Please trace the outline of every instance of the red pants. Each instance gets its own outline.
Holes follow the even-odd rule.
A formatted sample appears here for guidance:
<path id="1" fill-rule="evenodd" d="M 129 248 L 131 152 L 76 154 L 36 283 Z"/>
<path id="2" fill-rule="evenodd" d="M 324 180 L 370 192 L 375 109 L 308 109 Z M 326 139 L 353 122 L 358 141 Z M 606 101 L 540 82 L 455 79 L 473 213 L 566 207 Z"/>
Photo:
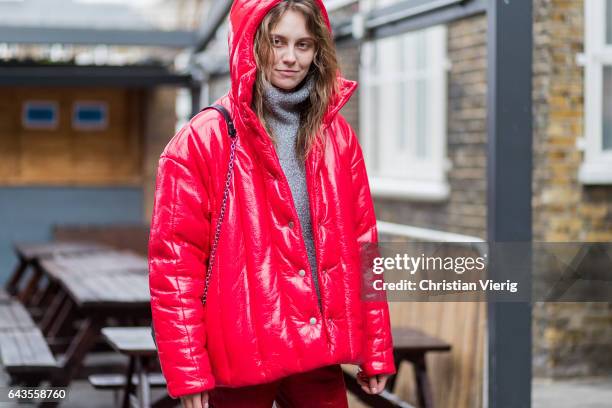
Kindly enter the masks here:
<path id="1" fill-rule="evenodd" d="M 271 408 L 274 400 L 280 408 L 348 408 L 348 404 L 342 370 L 340 365 L 331 365 L 306 372 L 292 375 L 278 380 L 274 382 L 244 387 L 234 388 L 217 387 L 210 391 L 209 396 L 210 408 Z"/>

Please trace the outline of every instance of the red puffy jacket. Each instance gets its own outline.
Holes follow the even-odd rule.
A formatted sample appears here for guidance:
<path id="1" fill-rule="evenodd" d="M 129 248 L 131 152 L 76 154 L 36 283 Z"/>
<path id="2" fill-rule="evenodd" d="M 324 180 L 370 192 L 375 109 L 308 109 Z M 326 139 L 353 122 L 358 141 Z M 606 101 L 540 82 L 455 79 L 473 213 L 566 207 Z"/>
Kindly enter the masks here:
<path id="1" fill-rule="evenodd" d="M 252 44 L 256 29 L 265 14 L 281 0 L 236 0 L 230 12 L 230 57 L 232 86 L 229 93 L 217 101 L 231 111 L 238 133 L 235 162 L 228 202 L 205 307 L 201 303 L 210 246 L 216 225 L 229 157 L 230 142 L 223 117 L 212 109 L 197 115 L 170 140 L 159 160 L 149 247 L 150 286 L 152 314 L 160 361 L 170 396 L 175 397 L 210 389 L 216 386 L 240 387 L 272 381 L 288 375 L 331 364 L 346 363 L 359 364 L 367 375 L 395 373 L 388 306 L 385 298 L 365 301 L 362 295 L 360 263 L 364 244 L 377 242 L 376 220 L 361 149 L 353 130 L 338 112 L 358 85 L 339 76 L 340 90 L 332 99 L 320 129 L 327 141 L 324 152 L 318 143 L 306 160 L 306 175 L 323 311 L 319 307 L 301 229 L 289 186 L 269 136 L 250 108 L 256 69 Z M 329 29 L 329 21 L 322 2 L 317 1 L 323 12 Z"/>

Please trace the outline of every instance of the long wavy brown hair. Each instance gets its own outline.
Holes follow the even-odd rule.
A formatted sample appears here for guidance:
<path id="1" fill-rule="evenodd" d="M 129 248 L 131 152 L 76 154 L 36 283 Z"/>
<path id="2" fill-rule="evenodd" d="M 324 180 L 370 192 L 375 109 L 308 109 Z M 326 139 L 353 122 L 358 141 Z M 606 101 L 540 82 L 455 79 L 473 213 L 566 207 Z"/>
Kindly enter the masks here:
<path id="1" fill-rule="evenodd" d="M 256 33 L 254 43 L 254 51 L 256 63 L 258 68 L 253 93 L 252 108 L 270 136 L 276 147 L 277 139 L 265 119 L 266 108 L 263 99 L 265 86 L 270 84 L 269 79 L 274 60 L 274 51 L 271 40 L 271 32 L 284 14 L 290 10 L 299 12 L 305 17 L 307 29 L 315 41 L 315 50 L 314 59 L 305 81 L 311 76 L 314 76 L 314 87 L 301 113 L 300 124 L 295 148 L 296 154 L 302 164 L 315 143 L 325 113 L 332 95 L 338 91 L 338 85 L 336 75 L 338 68 L 335 45 L 331 33 L 328 29 L 323 16 L 319 7 L 313 0 L 284 0 L 270 10 L 264 18 Z"/>

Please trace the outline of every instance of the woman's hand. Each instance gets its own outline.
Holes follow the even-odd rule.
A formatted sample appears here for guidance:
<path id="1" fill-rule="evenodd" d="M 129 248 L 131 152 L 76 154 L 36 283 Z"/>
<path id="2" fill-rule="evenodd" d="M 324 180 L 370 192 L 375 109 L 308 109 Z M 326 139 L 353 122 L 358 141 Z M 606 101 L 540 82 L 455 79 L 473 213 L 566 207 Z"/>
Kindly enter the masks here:
<path id="1" fill-rule="evenodd" d="M 183 396 L 181 396 L 181 402 L 183 408 L 208 408 L 209 406 L 208 399 L 209 401 L 209 393 L 206 391 L 200 392 Z"/>
<path id="2" fill-rule="evenodd" d="M 380 394 L 384 389 L 386 385 L 387 379 L 391 376 L 384 374 L 376 375 L 368 377 L 361 371 L 357 372 L 357 382 L 367 394 Z"/>

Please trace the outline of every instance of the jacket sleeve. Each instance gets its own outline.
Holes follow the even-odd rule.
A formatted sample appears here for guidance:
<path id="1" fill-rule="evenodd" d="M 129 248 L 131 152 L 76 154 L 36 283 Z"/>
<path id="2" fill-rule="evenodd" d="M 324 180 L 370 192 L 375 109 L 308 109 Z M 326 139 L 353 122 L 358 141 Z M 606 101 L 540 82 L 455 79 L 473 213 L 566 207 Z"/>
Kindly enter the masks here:
<path id="1" fill-rule="evenodd" d="M 348 149 L 350 155 L 355 227 L 360 254 L 362 282 L 363 315 L 366 339 L 364 361 L 360 367 L 368 377 L 378 374 L 394 374 L 396 370 L 393 355 L 393 346 L 389 311 L 385 292 L 374 293 L 371 284 L 374 278 L 371 268 L 373 258 L 378 255 L 378 241 L 376 219 L 363 154 L 355 133 L 349 125 L 345 123 L 348 134 Z M 374 277 L 381 280 L 382 275 Z"/>
<path id="2" fill-rule="evenodd" d="M 200 299 L 203 294 L 209 249 L 210 214 L 208 193 L 204 181 L 206 177 L 201 169 L 195 164 L 197 155 L 189 152 L 189 138 L 193 131 L 186 125 L 169 144 L 175 143 L 180 148 L 166 149 L 160 158 L 157 173 L 149 245 L 149 277 L 152 317 L 161 368 L 166 379 L 168 394 L 174 398 L 214 388 L 215 384 L 207 351 L 204 309 Z M 182 157 L 167 152 L 169 149 L 178 152 Z"/>

